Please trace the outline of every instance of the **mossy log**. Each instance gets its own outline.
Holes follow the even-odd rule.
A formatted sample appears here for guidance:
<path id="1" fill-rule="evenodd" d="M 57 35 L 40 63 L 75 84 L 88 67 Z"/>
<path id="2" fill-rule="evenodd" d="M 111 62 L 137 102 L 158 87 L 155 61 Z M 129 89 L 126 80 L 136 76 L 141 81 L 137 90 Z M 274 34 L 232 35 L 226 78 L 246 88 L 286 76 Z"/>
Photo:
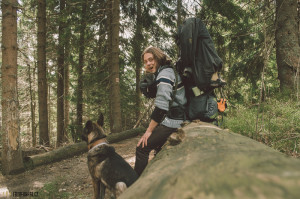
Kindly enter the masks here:
<path id="1" fill-rule="evenodd" d="M 146 130 L 145 128 L 141 127 L 137 128 L 136 128 L 121 132 L 122 133 L 117 133 L 109 134 L 107 137 L 107 141 L 110 143 L 115 143 L 120 141 L 123 140 L 134 137 L 145 132 Z"/>
<path id="2" fill-rule="evenodd" d="M 159 198 L 168 199 L 231 199 L 235 198 L 240 199 L 257 199 L 262 198 L 283 199 L 287 198 L 292 199 L 296 199 L 300 197 L 300 160 L 289 157 L 265 145 L 244 136 L 220 129 L 218 127 L 205 123 L 200 122 L 196 123 L 193 122 L 179 130 L 179 134 L 172 134 L 167 143 L 159 153 L 150 162 L 138 180 L 121 195 L 120 199 L 155 199 Z"/>
<path id="3" fill-rule="evenodd" d="M 86 142 L 79 142 L 81 143 L 77 143 L 69 145 L 55 149 L 55 150 L 40 154 L 24 157 L 23 161 L 26 169 L 32 169 L 38 166 L 55 162 L 72 157 L 76 155 L 79 155 L 87 151 L 87 146 Z"/>
<path id="4" fill-rule="evenodd" d="M 46 153 L 40 154 L 24 157 L 24 164 L 26 169 L 32 169 L 38 166 L 55 162 L 65 159 L 70 158 L 74 156 L 79 155 L 85 152 L 87 152 L 87 146 L 86 142 L 81 142 L 73 144 L 63 147 L 61 147 L 52 151 L 50 151 Z M 137 128 L 135 129 L 128 130 L 120 133 L 110 134 L 107 136 L 107 140 L 109 143 L 113 143 L 126 139 L 137 136 L 139 134 L 144 132 L 146 128 Z"/>

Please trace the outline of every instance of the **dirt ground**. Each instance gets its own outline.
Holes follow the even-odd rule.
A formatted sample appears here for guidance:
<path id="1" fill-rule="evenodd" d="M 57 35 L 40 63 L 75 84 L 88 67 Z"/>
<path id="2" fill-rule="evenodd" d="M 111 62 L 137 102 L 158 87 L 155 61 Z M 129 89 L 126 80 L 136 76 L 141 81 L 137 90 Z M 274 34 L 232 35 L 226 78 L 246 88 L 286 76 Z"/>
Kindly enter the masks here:
<path id="1" fill-rule="evenodd" d="M 58 162 L 38 167 L 32 170 L 16 175 L 6 176 L 0 175 L 0 198 L 72 198 L 80 199 L 83 198 L 92 198 L 93 194 L 93 190 L 91 178 L 87 166 L 87 153 Z M 135 160 L 135 147 L 140 137 L 136 137 L 125 140 L 112 144 L 115 148 L 117 153 L 119 153 L 133 168 Z M 110 198 L 108 193 L 105 198 Z M 22 197 L 16 197 L 22 195 Z"/>

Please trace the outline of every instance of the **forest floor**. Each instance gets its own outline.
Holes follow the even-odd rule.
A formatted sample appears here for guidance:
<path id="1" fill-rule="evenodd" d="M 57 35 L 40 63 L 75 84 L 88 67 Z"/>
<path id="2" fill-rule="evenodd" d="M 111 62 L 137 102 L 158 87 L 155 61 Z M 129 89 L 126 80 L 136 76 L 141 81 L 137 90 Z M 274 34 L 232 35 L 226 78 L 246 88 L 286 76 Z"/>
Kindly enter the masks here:
<path id="1" fill-rule="evenodd" d="M 87 153 L 58 162 L 42 166 L 36 168 L 17 175 L 4 176 L 0 174 L 0 198 L 18 198 L 14 195 L 34 195 L 20 198 L 55 198 L 53 199 L 62 198 L 72 198 L 79 199 L 92 198 L 93 194 L 93 190 L 92 181 L 88 170 L 87 161 Z M 135 148 L 140 136 L 138 136 L 133 138 L 121 141 L 117 143 L 111 144 L 122 157 L 133 167 L 135 160 Z M 110 198 L 108 193 L 105 198 Z"/>

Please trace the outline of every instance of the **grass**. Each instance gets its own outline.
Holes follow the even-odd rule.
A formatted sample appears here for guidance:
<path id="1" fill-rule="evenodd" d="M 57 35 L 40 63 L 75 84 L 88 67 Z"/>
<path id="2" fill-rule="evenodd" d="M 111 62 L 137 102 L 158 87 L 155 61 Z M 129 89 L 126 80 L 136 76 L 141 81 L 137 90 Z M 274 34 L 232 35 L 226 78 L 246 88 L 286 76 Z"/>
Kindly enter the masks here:
<path id="1" fill-rule="evenodd" d="M 60 193 L 60 186 L 63 181 L 62 177 L 54 181 L 47 184 L 45 184 L 43 188 L 37 191 L 38 193 L 38 198 L 61 199 L 65 199 L 70 198 L 71 193 L 66 192 L 62 191 Z"/>
<path id="2" fill-rule="evenodd" d="M 68 192 L 65 190 L 60 190 L 62 189 L 62 185 L 65 181 L 64 177 L 63 176 L 55 180 L 44 185 L 44 187 L 36 191 L 37 193 L 38 191 L 38 197 L 32 197 L 32 199 L 36 198 L 49 199 L 81 199 L 92 198 L 93 193 L 87 192 L 89 193 L 82 193 L 79 191 L 77 191 L 73 190 L 72 192 Z"/>
<path id="3" fill-rule="evenodd" d="M 227 115 L 224 122 L 223 127 L 229 129 L 234 132 L 250 137 L 290 156 L 300 157 L 300 102 L 298 101 L 286 100 L 288 101 L 274 99 L 270 99 L 259 105 L 250 106 L 240 105 L 234 108 L 230 107 L 227 111 Z"/>

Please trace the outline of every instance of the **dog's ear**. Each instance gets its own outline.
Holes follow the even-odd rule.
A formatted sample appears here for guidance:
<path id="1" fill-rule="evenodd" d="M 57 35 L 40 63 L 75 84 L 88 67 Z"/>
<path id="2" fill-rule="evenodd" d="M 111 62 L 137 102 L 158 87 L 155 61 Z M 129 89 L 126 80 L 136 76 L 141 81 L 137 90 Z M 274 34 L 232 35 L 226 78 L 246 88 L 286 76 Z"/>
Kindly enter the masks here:
<path id="1" fill-rule="evenodd" d="M 86 123 L 85 128 L 89 131 L 87 132 L 91 132 L 93 129 L 93 122 L 90 120 L 89 119 Z"/>
<path id="2" fill-rule="evenodd" d="M 100 112 L 97 122 L 98 125 L 102 127 L 103 127 L 104 123 L 104 117 L 102 113 Z"/>

